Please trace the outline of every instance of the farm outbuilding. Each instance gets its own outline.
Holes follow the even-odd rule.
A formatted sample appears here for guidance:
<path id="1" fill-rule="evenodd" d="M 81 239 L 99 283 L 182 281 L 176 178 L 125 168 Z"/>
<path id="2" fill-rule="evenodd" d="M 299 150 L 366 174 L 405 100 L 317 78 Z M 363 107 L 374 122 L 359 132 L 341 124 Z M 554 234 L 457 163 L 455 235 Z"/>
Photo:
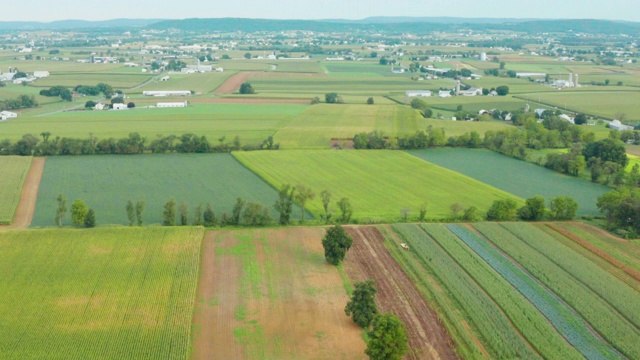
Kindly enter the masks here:
<path id="1" fill-rule="evenodd" d="M 14 118 L 17 118 L 18 114 L 13 112 L 7 111 L 3 111 L 1 112 L 0 113 L 0 120 L 6 120 Z"/>
<path id="2" fill-rule="evenodd" d="M 34 71 L 33 76 L 36 78 L 45 78 L 50 76 L 50 75 L 49 71 Z"/>
<path id="3" fill-rule="evenodd" d="M 112 105 L 113 110 L 127 110 L 128 108 L 126 104 L 118 103 L 114 104 Z"/>
<path id="4" fill-rule="evenodd" d="M 615 130 L 620 131 L 631 130 L 635 129 L 631 126 L 623 124 L 618 120 L 614 120 L 609 123 L 609 128 Z"/>
<path id="5" fill-rule="evenodd" d="M 188 106 L 188 102 L 186 101 L 182 102 L 160 102 L 155 105 L 159 108 L 173 108 L 186 107 Z"/>
<path id="6" fill-rule="evenodd" d="M 170 96 L 186 96 L 191 95 L 191 91 L 185 90 L 168 90 L 164 91 L 144 91 L 142 95 L 149 96 L 163 97 Z"/>
<path id="7" fill-rule="evenodd" d="M 428 97 L 432 96 L 432 92 L 429 90 L 410 90 L 405 93 L 407 97 Z"/>

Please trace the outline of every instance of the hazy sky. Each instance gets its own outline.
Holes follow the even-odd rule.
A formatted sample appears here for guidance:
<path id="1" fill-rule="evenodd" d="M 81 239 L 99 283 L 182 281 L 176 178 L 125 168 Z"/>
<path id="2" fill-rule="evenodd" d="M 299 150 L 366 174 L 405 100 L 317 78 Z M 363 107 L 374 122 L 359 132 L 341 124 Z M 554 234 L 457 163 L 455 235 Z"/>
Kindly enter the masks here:
<path id="1" fill-rule="evenodd" d="M 467 17 L 557 18 L 590 18 L 640 21 L 640 0 L 436 0 L 245 0 L 194 0 L 186 1 L 164 0 L 21 0 L 6 0 L 0 12 L 0 21 L 48 21 L 68 19 L 101 20 L 120 18 L 148 18 L 235 17 L 297 19 L 321 19 L 332 18 L 359 19 L 371 16 L 444 16 Z"/>

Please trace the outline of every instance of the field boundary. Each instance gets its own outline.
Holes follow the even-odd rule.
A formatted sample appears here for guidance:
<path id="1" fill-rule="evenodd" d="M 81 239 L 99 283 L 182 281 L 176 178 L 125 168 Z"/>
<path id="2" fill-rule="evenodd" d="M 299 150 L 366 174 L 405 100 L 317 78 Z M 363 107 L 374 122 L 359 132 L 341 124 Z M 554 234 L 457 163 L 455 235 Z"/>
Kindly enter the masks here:
<path id="1" fill-rule="evenodd" d="M 32 221 L 35 211 L 38 193 L 44 169 L 46 158 L 42 157 L 34 157 L 23 186 L 18 206 L 15 213 L 11 225 L 0 226 L 0 229 L 25 229 L 29 227 Z"/>

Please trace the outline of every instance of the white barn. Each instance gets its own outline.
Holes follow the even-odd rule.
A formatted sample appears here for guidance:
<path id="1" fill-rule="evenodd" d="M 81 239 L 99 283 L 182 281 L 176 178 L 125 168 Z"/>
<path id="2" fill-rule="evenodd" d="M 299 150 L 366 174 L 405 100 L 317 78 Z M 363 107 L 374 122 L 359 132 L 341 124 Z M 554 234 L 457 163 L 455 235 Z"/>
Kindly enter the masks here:
<path id="1" fill-rule="evenodd" d="M 405 93 L 407 97 L 430 97 L 432 96 L 432 92 L 429 90 L 410 90 Z"/>
<path id="2" fill-rule="evenodd" d="M 617 119 L 612 121 L 609 124 L 609 128 L 615 130 L 621 131 L 628 130 L 633 130 L 635 129 L 631 126 L 623 124 L 618 120 Z"/>
<path id="3" fill-rule="evenodd" d="M 112 105 L 113 110 L 127 110 L 128 108 L 126 104 L 120 103 L 116 103 Z"/>
<path id="4" fill-rule="evenodd" d="M 182 102 L 160 102 L 155 105 L 159 108 L 175 108 L 186 107 L 188 106 L 188 102 L 186 101 Z"/>
<path id="5" fill-rule="evenodd" d="M 34 71 L 33 76 L 36 78 L 45 78 L 50 76 L 50 75 L 49 71 Z"/>
<path id="6" fill-rule="evenodd" d="M 164 91 L 144 91 L 142 95 L 149 96 L 163 97 L 170 96 L 186 96 L 191 95 L 191 91 L 185 90 L 168 90 Z"/>
<path id="7" fill-rule="evenodd" d="M 4 111 L 0 112 L 0 119 L 2 120 L 6 120 L 19 117 L 18 116 L 18 114 L 13 112 L 7 111 Z"/>

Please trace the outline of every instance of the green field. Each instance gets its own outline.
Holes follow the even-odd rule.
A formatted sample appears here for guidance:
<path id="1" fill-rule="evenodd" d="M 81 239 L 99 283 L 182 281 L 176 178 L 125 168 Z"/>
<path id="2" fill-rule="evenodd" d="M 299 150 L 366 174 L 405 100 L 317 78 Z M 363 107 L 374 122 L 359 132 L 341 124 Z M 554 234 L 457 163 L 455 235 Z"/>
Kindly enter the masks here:
<path id="1" fill-rule="evenodd" d="M 578 214 L 598 215 L 599 211 L 596 206 L 597 198 L 610 190 L 610 188 L 581 179 L 561 174 L 530 163 L 511 158 L 488 150 L 460 149 L 431 149 L 427 150 L 410 151 L 409 153 L 425 160 L 463 174 L 522 198 L 527 198 L 539 195 L 549 199 L 557 196 L 568 195 L 574 198 L 579 205 Z"/>
<path id="2" fill-rule="evenodd" d="M 0 156 L 0 219 L 0 225 L 11 223 L 18 205 L 26 177 L 31 165 L 32 157 L 12 156 Z"/>
<path id="3" fill-rule="evenodd" d="M 2 316 L 2 330 L 0 334 L 0 357 L 4 359 L 187 359 L 191 351 L 191 323 L 199 268 L 200 248 L 203 236 L 203 228 L 156 228 L 112 228 L 85 230 L 37 230 L 0 232 L 0 312 Z"/>
<path id="4" fill-rule="evenodd" d="M 145 200 L 146 204 L 144 219 L 145 224 L 154 224 L 161 223 L 164 203 L 173 198 L 179 204 L 184 201 L 189 207 L 189 221 L 197 204 L 210 202 L 219 219 L 224 212 L 230 214 L 237 198 L 241 196 L 244 200 L 258 202 L 270 208 L 275 203 L 277 192 L 254 174 L 249 171 L 228 154 L 169 154 L 165 155 L 50 157 L 46 163 L 32 226 L 37 227 L 53 226 L 57 195 L 63 193 L 68 201 L 68 207 L 76 199 L 82 199 L 95 210 L 98 224 L 128 224 L 125 208 L 127 201 Z M 296 218 L 300 214 L 299 210 L 293 213 Z M 65 224 L 71 223 L 68 215 Z"/>
<path id="5" fill-rule="evenodd" d="M 68 73 L 54 73 L 49 77 L 37 80 L 33 84 L 39 88 L 55 86 L 58 85 L 70 87 L 74 87 L 78 85 L 89 85 L 94 86 L 100 83 L 108 84 L 117 89 L 125 89 L 133 87 L 151 79 L 153 75 L 146 73 L 104 73 L 88 72 L 86 73 L 74 72 Z"/>
<path id="6" fill-rule="evenodd" d="M 466 207 L 475 206 L 484 211 L 497 199 L 512 198 L 520 202 L 518 198 L 470 178 L 438 166 L 423 161 L 403 152 L 397 151 L 338 151 L 316 150 L 307 151 L 298 150 L 271 152 L 262 151 L 233 153 L 235 157 L 275 187 L 279 188 L 283 184 L 301 184 L 309 187 L 319 195 L 306 206 L 317 217 L 324 212 L 319 194 L 323 189 L 332 192 L 334 203 L 344 197 L 349 198 L 354 210 L 354 219 L 383 219 L 389 221 L 401 219 L 401 209 L 410 208 L 412 216 L 417 215 L 419 206 L 424 202 L 428 203 L 427 218 L 437 218 L 450 217 L 450 205 L 457 202 Z M 332 203 L 332 210 L 336 217 L 340 214 L 336 205 Z"/>
<path id="7" fill-rule="evenodd" d="M 209 141 L 214 142 L 220 137 L 226 136 L 228 142 L 236 136 L 240 136 L 243 144 L 256 144 L 273 134 L 295 115 L 302 113 L 307 107 L 303 105 L 256 105 L 222 104 L 213 105 L 195 104 L 187 108 L 145 109 L 138 109 L 123 111 L 89 111 L 67 112 L 40 117 L 24 117 L 0 123 L 0 138 L 19 139 L 26 133 L 39 134 L 44 131 L 52 132 L 52 136 L 84 138 L 88 138 L 90 133 L 99 138 L 113 137 L 118 138 L 126 137 L 130 132 L 137 132 L 151 140 L 157 135 L 178 135 L 189 133 L 208 136 Z"/>
<path id="8" fill-rule="evenodd" d="M 551 105 L 559 108 L 579 112 L 583 112 L 595 116 L 613 119 L 617 113 L 625 113 L 628 120 L 640 120 L 640 92 L 634 91 L 604 91 L 597 87 L 591 87 L 595 91 L 561 92 L 534 94 L 523 95 L 520 97 Z"/>
<path id="9" fill-rule="evenodd" d="M 196 94 L 207 94 L 211 93 L 225 81 L 237 72 L 231 71 L 226 71 L 222 73 L 217 72 L 188 74 L 169 74 L 169 81 L 161 81 L 157 80 L 138 89 L 130 91 L 127 91 L 127 95 L 132 94 L 142 94 L 143 91 L 164 90 L 188 90 L 195 91 Z"/>

